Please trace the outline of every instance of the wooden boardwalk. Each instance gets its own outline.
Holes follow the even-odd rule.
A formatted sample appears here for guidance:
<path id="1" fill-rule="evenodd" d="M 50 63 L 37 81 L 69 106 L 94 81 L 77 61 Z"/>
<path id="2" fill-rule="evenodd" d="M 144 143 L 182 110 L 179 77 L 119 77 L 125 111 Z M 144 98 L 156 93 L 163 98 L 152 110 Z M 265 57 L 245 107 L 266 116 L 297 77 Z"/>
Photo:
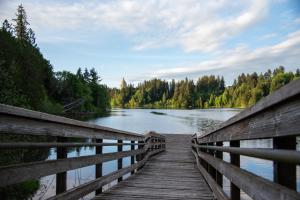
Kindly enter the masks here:
<path id="1" fill-rule="evenodd" d="M 191 151 L 191 135 L 167 134 L 166 137 L 166 151 L 149 159 L 148 161 L 142 169 L 132 176 L 113 187 L 109 190 L 98 196 L 94 199 L 121 199 L 125 200 L 130 199 L 166 199 L 170 200 L 181 199 L 213 199 L 212 192 L 206 182 L 197 169 L 193 155 Z"/>

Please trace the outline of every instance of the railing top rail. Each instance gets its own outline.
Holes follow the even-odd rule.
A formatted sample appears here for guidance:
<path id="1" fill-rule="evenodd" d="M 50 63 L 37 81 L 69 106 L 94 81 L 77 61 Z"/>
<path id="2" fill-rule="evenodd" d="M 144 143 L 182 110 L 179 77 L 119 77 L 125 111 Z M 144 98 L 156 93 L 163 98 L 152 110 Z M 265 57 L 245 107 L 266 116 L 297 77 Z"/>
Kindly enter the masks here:
<path id="1" fill-rule="evenodd" d="M 146 138 L 146 136 L 141 134 L 134 133 L 111 128 L 98 125 L 92 124 L 85 122 L 68 118 L 49 114 L 40 112 L 12 106 L 3 104 L 0 104 L 0 116 L 2 115 L 19 117 L 23 118 L 52 123 L 75 127 L 91 129 L 94 132 L 105 132 L 106 136 L 110 134 L 112 135 L 117 134 L 118 136 L 122 136 L 125 138 L 134 138 L 137 140 L 142 140 Z M 95 134 L 89 135 L 89 132 L 83 132 L 82 135 L 84 137 L 95 137 Z M 115 138 L 107 137 L 102 137 L 105 139 L 113 139 Z M 67 136 L 65 135 L 60 135 L 63 136 Z M 74 137 L 78 136 L 78 134 Z M 80 132 L 79 135 L 81 135 Z"/>
<path id="2" fill-rule="evenodd" d="M 236 123 L 240 121 L 255 115 L 270 108 L 296 96 L 300 95 L 300 79 L 293 81 L 286 85 L 269 95 L 260 100 L 259 102 L 252 106 L 244 110 L 238 114 L 234 116 L 228 120 L 224 122 L 219 126 L 198 137 L 200 140 L 200 138 L 204 138 L 227 127 Z M 197 137 L 196 133 L 193 137 Z"/>

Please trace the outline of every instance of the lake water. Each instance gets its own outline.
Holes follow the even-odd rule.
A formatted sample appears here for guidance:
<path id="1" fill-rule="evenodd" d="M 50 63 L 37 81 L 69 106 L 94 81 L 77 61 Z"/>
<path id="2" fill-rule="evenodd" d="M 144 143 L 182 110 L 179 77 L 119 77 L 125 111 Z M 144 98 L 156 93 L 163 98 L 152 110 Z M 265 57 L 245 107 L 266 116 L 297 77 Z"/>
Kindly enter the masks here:
<path id="1" fill-rule="evenodd" d="M 150 109 L 113 109 L 109 116 L 88 120 L 89 123 L 91 123 L 137 133 L 144 134 L 150 131 L 155 131 L 159 133 L 185 134 L 202 133 L 228 119 L 240 112 L 240 109 L 224 109 L 180 110 Z M 270 161 L 241 156 L 241 168 L 245 169 L 270 180 L 273 180 L 273 163 Z M 67 174 L 67 188 L 70 189 L 86 182 L 93 180 L 95 177 L 95 166 L 91 166 L 69 171 Z M 44 199 L 53 196 L 55 193 L 55 175 L 54 175 L 41 178 L 41 187 L 33 199 Z M 272 148 L 272 140 L 241 141 L 241 147 Z M 67 157 L 72 157 L 88 155 L 95 155 L 95 148 L 91 147 L 86 147 L 78 149 L 70 149 Z M 117 170 L 117 161 L 103 162 L 103 173 L 104 175 Z M 117 151 L 117 147 L 104 147 L 103 153 L 113 152 Z M 227 193 L 229 193 L 229 181 L 224 177 L 224 188 Z M 55 149 L 51 149 L 49 159 L 56 159 L 56 154 Z M 297 168 L 297 190 L 300 191 L 299 175 L 299 168 Z M 127 166 L 130 164 L 130 158 L 124 158 L 124 165 Z M 229 161 L 229 153 L 224 153 L 224 160 Z M 106 189 L 117 183 L 114 182 L 104 187 Z M 92 198 L 94 194 L 90 194 L 83 199 L 88 199 Z M 123 149 L 125 150 L 129 150 L 129 145 Z M 242 194 L 244 199 L 248 199 L 246 195 Z M 224 145 L 226 146 L 229 144 L 224 141 Z M 115 141 L 106 141 L 110 143 Z"/>

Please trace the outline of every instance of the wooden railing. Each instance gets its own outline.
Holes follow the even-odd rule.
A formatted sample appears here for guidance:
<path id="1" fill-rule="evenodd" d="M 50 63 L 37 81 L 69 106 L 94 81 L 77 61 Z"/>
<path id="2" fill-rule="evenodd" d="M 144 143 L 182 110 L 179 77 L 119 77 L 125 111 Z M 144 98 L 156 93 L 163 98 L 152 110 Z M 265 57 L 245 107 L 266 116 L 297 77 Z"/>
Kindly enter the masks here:
<path id="1" fill-rule="evenodd" d="M 44 136 L 51 136 L 56 138 L 56 142 L 18 142 L 0 143 L 0 150 L 6 149 L 47 148 L 57 148 L 57 160 L 50 160 L 21 163 L 0 167 L 0 187 L 7 186 L 29 180 L 37 179 L 52 174 L 56 174 L 56 196 L 49 199 L 77 199 L 86 195 L 94 191 L 98 194 L 102 192 L 102 187 L 107 184 L 115 180 L 122 181 L 123 176 L 129 173 L 133 174 L 143 166 L 149 157 L 160 152 L 165 150 L 165 136 L 153 132 L 143 135 L 113 129 L 75 120 L 43 113 L 15 107 L 6 105 L 0 104 L 0 134 L 14 134 Z M 67 171 L 92 165 L 95 165 L 95 179 L 91 181 L 66 191 L 67 181 Z M 71 147 L 81 147 L 83 146 L 94 146 L 96 149 L 96 155 L 83 156 L 70 158 L 67 157 L 67 149 Z M 102 177 L 102 162 L 117 160 L 118 170 Z M 110 153 L 102 153 L 103 146 L 117 146 L 118 152 Z M 88 142 L 67 142 L 67 138 L 86 138 Z M 131 157 L 131 165 L 127 167 L 123 167 L 123 158 Z M 111 143 L 104 143 L 102 139 L 117 140 L 117 142 Z M 131 147 L 129 151 L 124 151 L 123 147 L 127 145 Z"/>
<path id="2" fill-rule="evenodd" d="M 205 178 L 217 199 L 226 199 L 239 200 L 241 197 L 241 190 L 253 199 L 258 200 L 273 200 L 278 199 L 282 200 L 293 199 L 300 199 L 300 195 L 296 190 L 296 166 L 300 164 L 300 152 L 296 150 L 296 136 L 300 136 L 300 80 L 296 80 L 276 91 L 259 102 L 255 105 L 247 109 L 225 122 L 219 127 L 203 135 L 198 136 L 194 135 L 192 141 L 192 151 L 196 159 L 198 168 Z M 269 160 L 273 161 L 273 181 L 271 181 L 240 168 L 240 155 Z M 273 142 L 273 149 L 261 148 L 240 148 L 240 141 L 247 140 L 266 139 L 271 138 Z M 224 175 L 230 182 L 230 199 L 224 191 L 222 186 L 223 180 Z M 223 161 L 223 152 L 230 153 L 230 162 Z M 229 142 L 229 147 L 223 146 L 223 142 Z"/>

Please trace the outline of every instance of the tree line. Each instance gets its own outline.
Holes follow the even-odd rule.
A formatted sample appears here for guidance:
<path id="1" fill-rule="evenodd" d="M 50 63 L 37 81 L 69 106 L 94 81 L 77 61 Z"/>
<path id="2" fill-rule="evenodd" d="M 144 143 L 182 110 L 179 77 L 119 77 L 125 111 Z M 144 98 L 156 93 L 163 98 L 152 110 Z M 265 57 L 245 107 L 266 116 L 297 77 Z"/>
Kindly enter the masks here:
<path id="1" fill-rule="evenodd" d="M 136 86 L 129 84 L 123 79 L 120 88 L 109 88 L 105 85 L 101 83 L 101 79 L 95 69 L 79 68 L 75 74 L 67 71 L 54 72 L 52 66 L 48 60 L 43 57 L 37 45 L 34 31 L 30 27 L 24 7 L 20 5 L 17 10 L 16 17 L 11 24 L 8 20 L 4 21 L 0 31 L 0 103 L 12 105 L 55 114 L 62 114 L 65 105 L 80 99 L 83 103 L 74 111 L 81 112 L 101 113 L 111 107 L 134 108 L 204 108 L 237 107 L 244 108 L 252 105 L 278 88 L 299 77 L 299 69 L 294 72 L 288 72 L 281 66 L 274 70 L 259 74 L 256 73 L 239 75 L 232 85 L 226 87 L 224 78 L 212 75 L 199 77 L 196 81 L 186 78 L 187 79 L 177 81 L 173 80 L 169 82 L 161 79 L 146 80 Z"/>
<path id="2" fill-rule="evenodd" d="M 0 103 L 12 105 L 55 114 L 62 114 L 64 109 L 63 106 L 81 98 L 83 103 L 75 110 L 78 112 L 90 112 L 97 113 L 105 111 L 109 106 L 109 95 L 107 86 L 101 83 L 101 79 L 94 68 L 88 70 L 86 67 L 83 72 L 80 67 L 76 74 L 66 71 L 54 72 L 52 66 L 48 60 L 44 58 L 37 45 L 34 32 L 30 27 L 24 7 L 20 5 L 17 10 L 16 17 L 11 23 L 7 20 L 4 21 L 0 31 Z"/>
<path id="3" fill-rule="evenodd" d="M 225 86 L 225 82 L 223 77 L 216 76 L 212 75 L 199 77 L 196 82 L 187 78 L 179 81 L 172 80 L 171 82 L 155 78 L 155 79 L 145 81 L 137 85 L 137 87 L 131 84 L 127 84 L 124 78 L 121 83 L 120 89 L 114 88 L 110 90 L 111 102 L 111 107 L 134 108 L 220 108 L 227 107 L 244 108 L 253 105 L 261 99 L 291 81 L 300 77 L 300 72 L 298 68 L 295 72 L 286 72 L 283 66 L 280 66 L 272 71 L 268 70 L 264 73 L 258 75 L 256 72 L 249 74 L 240 74 L 231 86 Z"/>

